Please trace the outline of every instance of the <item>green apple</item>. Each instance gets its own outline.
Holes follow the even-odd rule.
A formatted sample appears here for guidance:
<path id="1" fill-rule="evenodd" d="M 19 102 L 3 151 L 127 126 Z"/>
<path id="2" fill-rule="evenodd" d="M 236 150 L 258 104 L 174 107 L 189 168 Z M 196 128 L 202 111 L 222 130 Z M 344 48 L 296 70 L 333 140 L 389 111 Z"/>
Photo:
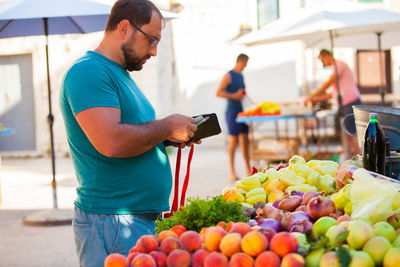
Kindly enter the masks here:
<path id="1" fill-rule="evenodd" d="M 298 242 L 298 249 L 297 253 L 298 253 L 304 256 L 307 255 L 310 248 L 310 244 L 308 242 L 305 234 L 298 232 L 294 232 L 290 233 L 292 236 L 296 237 L 296 238 Z"/>
<path id="2" fill-rule="evenodd" d="M 350 221 L 344 221 L 339 224 L 338 225 L 346 229 L 347 231 Z"/>
<path id="3" fill-rule="evenodd" d="M 395 240 L 396 236 L 396 231 L 392 225 L 385 221 L 380 221 L 382 222 L 377 222 L 373 227 L 375 234 L 375 236 L 382 236 L 386 238 L 389 242 L 393 242 Z"/>
<path id="4" fill-rule="evenodd" d="M 335 247 L 344 242 L 337 243 L 336 238 L 337 240 L 338 235 L 343 232 L 347 230 L 346 229 L 338 225 L 334 225 L 330 227 L 326 233 L 325 236 L 329 238 L 329 244 L 333 247 Z"/>
<path id="5" fill-rule="evenodd" d="M 366 219 L 362 219 L 360 220 L 370 225 L 371 226 L 373 226 L 373 224 L 370 220 Z"/>
<path id="6" fill-rule="evenodd" d="M 374 231 L 371 225 L 370 225 L 364 221 L 358 220 L 354 220 L 349 223 L 348 227 L 349 233 L 346 240 L 350 247 L 356 249 L 356 250 L 361 249 L 368 240 L 374 236 Z"/>
<path id="7" fill-rule="evenodd" d="M 318 267 L 319 265 L 320 260 L 324 254 L 325 252 L 326 251 L 322 248 L 311 251 L 305 258 L 305 262 L 307 267 Z"/>
<path id="8" fill-rule="evenodd" d="M 335 219 L 331 217 L 326 216 L 318 219 L 314 224 L 312 229 L 314 233 L 317 237 L 320 237 L 324 235 L 330 227 L 336 224 L 336 220 Z"/>
<path id="9" fill-rule="evenodd" d="M 371 239 L 367 241 L 363 248 L 363 251 L 368 253 L 373 259 L 376 265 L 378 266 L 382 264 L 384 257 L 386 253 L 392 246 L 392 244 L 384 237 L 380 236 L 376 236 L 371 238 Z"/>
<path id="10" fill-rule="evenodd" d="M 367 253 L 363 251 L 350 250 L 351 260 L 350 265 L 349 263 L 348 267 L 374 267 L 375 265 L 374 261 L 371 256 Z"/>
<path id="11" fill-rule="evenodd" d="M 396 267 L 400 266 L 400 248 L 390 248 L 384 257 L 383 264 L 384 267 Z"/>
<path id="12" fill-rule="evenodd" d="M 348 222 L 352 220 L 352 218 L 350 216 L 346 215 L 342 215 L 338 217 L 336 221 L 337 226 L 338 225 L 342 223 L 343 222 Z"/>
<path id="13" fill-rule="evenodd" d="M 338 255 L 335 252 L 331 251 L 326 253 L 321 257 L 319 264 L 320 267 L 341 267 L 341 264 L 340 264 Z"/>
<path id="14" fill-rule="evenodd" d="M 400 235 L 398 235 L 392 243 L 393 247 L 399 247 L 400 249 Z"/>

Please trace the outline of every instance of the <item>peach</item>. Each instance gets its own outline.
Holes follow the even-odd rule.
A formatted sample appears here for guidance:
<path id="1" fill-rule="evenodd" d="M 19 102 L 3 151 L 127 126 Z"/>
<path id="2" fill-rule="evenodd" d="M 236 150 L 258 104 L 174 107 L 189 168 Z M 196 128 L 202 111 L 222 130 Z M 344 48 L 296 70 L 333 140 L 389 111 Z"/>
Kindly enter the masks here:
<path id="1" fill-rule="evenodd" d="M 242 239 L 240 234 L 236 233 L 227 233 L 222 239 L 220 243 L 219 248 L 222 253 L 228 257 L 229 257 L 238 252 L 240 252 L 241 248 L 241 241 Z"/>
<path id="2" fill-rule="evenodd" d="M 205 258 L 211 253 L 208 250 L 204 249 L 199 249 L 192 255 L 191 266 L 194 267 L 200 267 L 204 266 L 204 262 Z"/>
<path id="3" fill-rule="evenodd" d="M 181 247 L 179 239 L 171 236 L 172 237 L 168 237 L 162 241 L 160 248 L 161 250 L 162 251 L 168 255 L 170 252 Z"/>
<path id="4" fill-rule="evenodd" d="M 161 232 L 160 232 L 158 236 L 158 241 L 160 245 L 164 239 L 171 236 L 178 238 L 178 235 L 174 232 L 170 230 L 165 230 Z"/>
<path id="5" fill-rule="evenodd" d="M 240 252 L 235 254 L 231 257 L 229 264 L 229 267 L 253 267 L 254 261 L 254 259 L 250 256 L 245 253 Z"/>
<path id="6" fill-rule="evenodd" d="M 166 267 L 167 265 L 167 256 L 164 252 L 160 251 L 152 251 L 148 254 L 153 258 L 156 263 L 156 266 L 159 267 Z"/>
<path id="7" fill-rule="evenodd" d="M 212 226 L 208 228 L 207 229 L 204 234 L 204 244 L 206 248 L 210 251 L 217 251 L 219 247 L 220 242 L 222 239 L 227 233 L 225 230 L 220 227 L 216 226 Z"/>
<path id="8" fill-rule="evenodd" d="M 301 267 L 305 266 L 305 260 L 303 256 L 299 254 L 295 253 L 289 253 L 282 258 L 281 267 Z"/>
<path id="9" fill-rule="evenodd" d="M 249 231 L 250 233 L 251 229 L 250 225 L 244 222 L 238 222 L 234 224 L 229 232 L 234 233 L 239 233 L 243 238 Z"/>
<path id="10" fill-rule="evenodd" d="M 228 233 L 232 228 L 235 223 L 231 221 L 230 221 L 226 224 L 225 229 Z"/>
<path id="11" fill-rule="evenodd" d="M 112 253 L 107 256 L 104 262 L 104 267 L 128 267 L 128 263 L 127 259 L 124 255 L 117 253 Z"/>
<path id="12" fill-rule="evenodd" d="M 203 227 L 200 231 L 199 234 L 203 243 L 204 243 L 204 240 L 205 232 L 208 228 L 207 227 Z"/>
<path id="13" fill-rule="evenodd" d="M 143 253 L 139 253 L 132 261 L 130 267 L 156 267 L 156 263 L 152 257 L 148 254 Z"/>
<path id="14" fill-rule="evenodd" d="M 296 252 L 298 247 L 298 241 L 296 237 L 287 232 L 280 232 L 273 236 L 271 240 L 270 246 L 270 250 L 276 253 L 278 256 L 283 257 L 288 254 L 292 252 Z"/>
<path id="15" fill-rule="evenodd" d="M 142 236 L 138 239 L 136 244 L 137 250 L 138 252 L 143 253 L 149 253 L 149 252 L 157 249 L 159 245 L 158 242 L 157 238 L 153 235 L 146 235 Z"/>
<path id="16" fill-rule="evenodd" d="M 224 255 L 222 253 L 216 252 L 212 252 L 205 258 L 204 263 L 204 267 L 227 267 L 228 265 L 228 258 Z"/>
<path id="17" fill-rule="evenodd" d="M 191 257 L 188 251 L 181 249 L 176 249 L 169 254 L 167 258 L 167 266 L 170 267 L 186 267 L 190 266 L 191 262 Z"/>
<path id="18" fill-rule="evenodd" d="M 128 254 L 135 252 L 138 252 L 137 247 L 135 246 L 130 249 Z"/>
<path id="19" fill-rule="evenodd" d="M 280 259 L 278 255 L 271 251 L 265 251 L 258 255 L 255 261 L 254 266 L 255 267 L 279 267 L 280 265 Z"/>
<path id="20" fill-rule="evenodd" d="M 135 251 L 130 253 L 129 253 L 127 258 L 128 262 L 128 266 L 131 266 L 131 264 L 133 260 L 133 259 L 140 253 Z"/>
<path id="21" fill-rule="evenodd" d="M 186 228 L 184 226 L 180 225 L 176 225 L 172 227 L 168 230 L 175 232 L 178 236 L 179 238 L 180 236 L 180 235 L 186 231 Z"/>
<path id="22" fill-rule="evenodd" d="M 201 248 L 202 243 L 200 235 L 197 232 L 193 231 L 186 231 L 181 235 L 179 239 L 180 239 L 181 247 L 191 252 L 195 251 Z"/>
<path id="23" fill-rule="evenodd" d="M 241 244 L 242 251 L 254 257 L 258 255 L 267 249 L 268 245 L 268 242 L 265 236 L 261 233 L 257 231 L 253 231 L 248 233 L 243 237 Z"/>

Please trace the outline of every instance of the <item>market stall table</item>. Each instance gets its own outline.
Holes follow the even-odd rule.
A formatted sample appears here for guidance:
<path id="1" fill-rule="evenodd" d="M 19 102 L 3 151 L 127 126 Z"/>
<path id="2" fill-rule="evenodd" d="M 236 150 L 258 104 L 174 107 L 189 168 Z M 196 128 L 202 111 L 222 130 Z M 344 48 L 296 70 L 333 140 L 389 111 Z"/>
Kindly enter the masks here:
<path id="1" fill-rule="evenodd" d="M 287 160 L 291 153 L 298 154 L 298 146 L 300 142 L 300 120 L 303 119 L 312 118 L 316 116 L 315 112 L 307 114 L 301 115 L 275 115 L 253 116 L 242 116 L 237 118 L 236 121 L 239 123 L 250 123 L 250 154 L 251 159 L 256 160 L 267 160 L 278 161 Z M 292 148 L 293 151 L 287 155 L 268 153 L 264 151 L 257 147 L 257 141 L 254 135 L 255 124 L 264 122 L 275 122 L 275 140 L 283 139 L 289 143 L 290 138 L 294 140 L 294 144 Z M 296 134 L 294 138 L 291 138 L 289 132 L 289 120 L 296 120 Z M 285 121 L 285 135 L 282 139 L 279 130 L 278 121 Z"/>

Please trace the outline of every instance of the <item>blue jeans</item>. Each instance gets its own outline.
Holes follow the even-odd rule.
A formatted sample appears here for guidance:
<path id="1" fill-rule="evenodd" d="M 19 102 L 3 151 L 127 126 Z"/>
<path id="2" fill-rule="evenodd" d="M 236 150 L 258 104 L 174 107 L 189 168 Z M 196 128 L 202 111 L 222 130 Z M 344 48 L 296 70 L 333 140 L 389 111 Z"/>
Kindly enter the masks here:
<path id="1" fill-rule="evenodd" d="M 80 265 L 86 267 L 93 267 L 104 266 L 104 261 L 107 256 L 112 253 L 119 253 L 127 256 L 130 249 L 135 245 L 138 238 L 143 235 L 155 235 L 155 221 L 146 218 L 138 215 L 114 215 L 92 214 L 87 213 L 79 208 L 75 207 L 72 225 L 75 238 L 76 249 Z"/>

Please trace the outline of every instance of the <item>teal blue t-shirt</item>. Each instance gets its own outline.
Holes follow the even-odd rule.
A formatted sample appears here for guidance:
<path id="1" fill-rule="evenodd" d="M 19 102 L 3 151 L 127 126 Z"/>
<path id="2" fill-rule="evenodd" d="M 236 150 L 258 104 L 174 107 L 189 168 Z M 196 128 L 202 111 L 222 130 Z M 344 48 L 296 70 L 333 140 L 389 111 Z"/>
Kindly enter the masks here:
<path id="1" fill-rule="evenodd" d="M 66 74 L 60 92 L 60 106 L 66 129 L 67 137 L 78 182 L 76 206 L 89 213 L 104 214 L 156 213 L 169 210 L 169 199 L 172 183 L 172 178 L 170 164 L 163 143 L 159 144 L 152 149 L 138 156 L 127 158 L 110 158 L 99 153 L 91 143 L 75 119 L 75 115 L 81 111 L 95 107 L 113 107 L 121 109 L 121 123 L 138 124 L 147 122 L 155 119 L 155 112 L 150 103 L 124 68 L 115 62 L 93 51 L 88 51 L 83 57 L 76 61 Z"/>

